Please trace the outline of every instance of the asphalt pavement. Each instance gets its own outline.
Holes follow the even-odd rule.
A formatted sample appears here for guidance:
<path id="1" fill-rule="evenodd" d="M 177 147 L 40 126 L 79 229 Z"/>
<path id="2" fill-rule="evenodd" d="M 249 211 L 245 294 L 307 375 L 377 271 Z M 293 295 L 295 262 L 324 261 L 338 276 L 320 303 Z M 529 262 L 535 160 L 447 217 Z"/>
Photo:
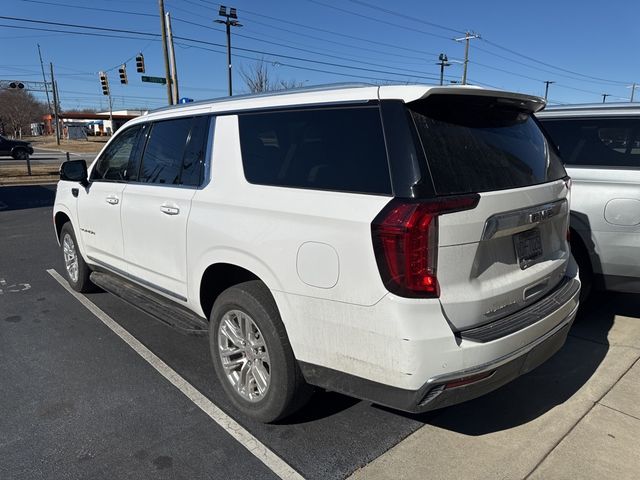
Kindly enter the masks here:
<path id="1" fill-rule="evenodd" d="M 614 472 L 617 478 L 638 478 L 627 475 L 640 469 L 637 456 L 628 458 L 640 441 L 640 414 L 637 410 L 640 346 L 640 301 L 637 296 L 608 295 L 572 331 L 566 346 L 542 367 L 493 393 L 472 402 L 423 415 L 407 415 L 331 392 L 318 392 L 302 412 L 276 425 L 257 424 L 234 411 L 213 374 L 206 338 L 183 336 L 106 292 L 85 295 L 82 303 L 67 291 L 47 270 L 64 271 L 54 235 L 51 210 L 56 186 L 0 187 L 0 406 L 0 478 L 20 479 L 275 478 L 275 472 L 227 424 L 218 422 L 181 387 L 187 386 L 219 409 L 252 438 L 303 477 L 312 479 L 371 478 L 605 478 L 604 472 Z M 105 323 L 105 316 L 175 372 L 180 381 L 163 376 L 156 367 Z M 599 467 L 580 470 L 581 460 L 598 462 Z M 590 438 L 603 443 L 589 446 Z"/>

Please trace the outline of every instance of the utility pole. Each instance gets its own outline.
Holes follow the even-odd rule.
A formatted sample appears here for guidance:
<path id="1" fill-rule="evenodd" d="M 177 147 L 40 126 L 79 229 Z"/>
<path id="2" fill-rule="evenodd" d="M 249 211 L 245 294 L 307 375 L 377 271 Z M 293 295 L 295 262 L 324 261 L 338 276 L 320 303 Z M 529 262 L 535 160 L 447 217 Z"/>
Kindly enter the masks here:
<path id="1" fill-rule="evenodd" d="M 231 50 L 231 26 L 238 27 L 242 26 L 237 19 L 237 12 L 236 8 L 230 7 L 229 13 L 227 13 L 227 6 L 221 5 L 219 9 L 219 16 L 225 17 L 225 20 L 218 19 L 214 21 L 217 23 L 226 24 L 227 48 L 228 81 L 229 96 L 232 96 L 232 73 Z"/>
<path id="2" fill-rule="evenodd" d="M 606 101 L 606 97 L 611 96 L 610 94 L 604 93 L 602 95 L 602 103 L 604 104 Z"/>
<path id="3" fill-rule="evenodd" d="M 40 46 L 41 45 L 37 44 L 42 73 L 47 102 L 49 114 L 51 114 L 51 107 L 49 95 L 47 86 L 47 82 L 44 69 Z"/>
<path id="4" fill-rule="evenodd" d="M 172 91 L 174 102 L 174 104 L 178 104 L 179 98 L 178 77 L 175 56 L 174 44 L 173 39 L 170 14 L 168 11 L 165 15 L 167 36 L 167 42 L 169 53 L 170 66 L 172 81 Z"/>
<path id="5" fill-rule="evenodd" d="M 550 83 L 551 84 L 557 83 L 554 81 L 544 81 L 545 85 L 545 92 L 544 99 L 547 100 L 548 92 Z"/>
<path id="6" fill-rule="evenodd" d="M 174 105 L 174 100 L 172 97 L 172 90 L 169 60 L 167 45 L 165 17 L 164 0 L 159 0 L 159 5 L 161 25 L 161 35 L 162 39 L 163 55 L 165 67 L 165 71 L 167 94 L 168 101 L 169 105 Z"/>
<path id="7" fill-rule="evenodd" d="M 54 76 L 54 71 L 52 62 L 50 62 L 50 68 L 52 84 L 53 95 L 54 109 L 55 129 L 56 135 L 56 141 L 57 145 L 60 145 L 59 119 L 57 92 Z"/>
<path id="8" fill-rule="evenodd" d="M 634 93 L 636 88 L 638 88 L 638 87 L 635 81 L 631 86 L 630 86 L 626 88 L 631 88 L 631 91 L 630 102 L 633 102 L 634 100 Z"/>
<path id="9" fill-rule="evenodd" d="M 479 34 L 471 33 L 473 32 L 465 32 L 465 37 L 457 38 L 453 40 L 459 42 L 464 40 L 466 42 L 465 47 L 465 54 L 463 67 L 463 71 L 462 84 L 465 85 L 467 84 L 467 75 L 469 51 L 470 41 L 472 39 L 477 39 L 481 38 Z"/>
<path id="10" fill-rule="evenodd" d="M 436 63 L 436 65 L 440 65 L 440 83 L 441 87 L 443 85 L 444 77 L 444 68 L 447 67 L 451 65 L 448 61 L 447 55 L 443 53 L 442 52 L 439 56 L 439 62 Z"/>

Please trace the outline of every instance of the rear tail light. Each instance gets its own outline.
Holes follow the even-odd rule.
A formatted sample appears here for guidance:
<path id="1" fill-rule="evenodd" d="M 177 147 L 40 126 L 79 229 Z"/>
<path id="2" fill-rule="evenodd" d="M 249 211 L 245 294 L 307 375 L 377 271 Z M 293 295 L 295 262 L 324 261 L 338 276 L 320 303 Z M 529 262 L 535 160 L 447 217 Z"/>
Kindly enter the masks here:
<path id="1" fill-rule="evenodd" d="M 438 215 L 476 208 L 480 197 L 476 193 L 471 195 L 443 197 L 422 201 L 392 199 L 372 222 L 372 235 L 374 250 L 378 267 L 383 283 L 390 292 L 403 297 L 418 298 L 437 298 L 440 294 L 437 276 Z"/>

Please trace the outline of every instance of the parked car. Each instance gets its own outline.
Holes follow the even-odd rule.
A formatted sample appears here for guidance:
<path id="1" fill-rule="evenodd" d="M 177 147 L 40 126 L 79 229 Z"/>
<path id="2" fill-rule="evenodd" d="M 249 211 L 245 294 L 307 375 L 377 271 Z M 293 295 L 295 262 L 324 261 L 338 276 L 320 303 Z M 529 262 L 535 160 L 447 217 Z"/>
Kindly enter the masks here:
<path id="1" fill-rule="evenodd" d="M 0 135 L 0 156 L 11 156 L 15 159 L 20 160 L 24 160 L 28 159 L 29 155 L 33 154 L 34 150 L 29 142 L 8 139 Z"/>
<path id="2" fill-rule="evenodd" d="M 129 121 L 104 148 L 88 171 L 82 160 L 63 163 L 54 208 L 54 222 L 71 287 L 83 293 L 96 284 L 179 329 L 208 334 L 215 372 L 234 405 L 244 413 L 267 423 L 283 417 L 303 405 L 312 385 L 411 412 L 421 412 L 471 399 L 501 386 L 545 361 L 562 346 L 577 309 L 580 284 L 567 241 L 570 185 L 565 170 L 531 115 L 545 105 L 539 97 L 467 87 L 391 86 L 342 86 L 207 101 L 162 109 Z"/>
<path id="3" fill-rule="evenodd" d="M 592 285 L 610 290 L 640 293 L 640 106 L 630 104 L 605 104 L 552 107 L 540 113 L 538 117 L 559 148 L 567 170 L 573 181 L 571 213 L 571 246 L 580 269 L 584 295 L 588 293 Z"/>

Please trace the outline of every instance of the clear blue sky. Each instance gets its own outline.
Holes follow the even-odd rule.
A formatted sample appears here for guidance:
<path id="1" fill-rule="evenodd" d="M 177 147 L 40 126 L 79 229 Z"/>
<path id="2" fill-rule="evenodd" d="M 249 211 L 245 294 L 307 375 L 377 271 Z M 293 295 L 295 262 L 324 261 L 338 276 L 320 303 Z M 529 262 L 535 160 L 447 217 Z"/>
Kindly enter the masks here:
<path id="1" fill-rule="evenodd" d="M 631 89 L 626 86 L 640 79 L 638 27 L 640 2 L 610 0 L 606 3 L 578 1 L 467 1 L 432 2 L 413 0 L 386 2 L 379 0 L 300 0 L 292 1 L 234 0 L 227 5 L 236 7 L 242 27 L 233 29 L 234 65 L 234 94 L 247 91 L 237 71 L 261 58 L 268 62 L 272 75 L 284 80 L 296 80 L 309 85 L 344 81 L 434 83 L 438 77 L 437 55 L 444 51 L 451 60 L 462 60 L 465 46 L 452 40 L 468 29 L 483 36 L 470 44 L 469 82 L 543 96 L 545 80 L 556 81 L 549 89 L 549 100 L 556 103 L 602 102 L 602 92 L 612 95 L 606 101 L 628 101 Z M 140 51 L 144 52 L 148 75 L 164 76 L 161 43 L 155 36 L 97 30 L 93 27 L 156 34 L 160 32 L 157 0 L 3 0 L 2 16 L 92 27 L 84 28 L 0 19 L 0 37 L 3 45 L 0 72 L 1 80 L 42 81 L 36 44 L 40 44 L 46 68 L 53 61 L 63 108 L 93 107 L 106 109 L 106 98 L 102 95 L 97 72 L 108 69 L 115 108 L 154 108 L 166 104 L 166 90 L 162 85 L 142 84 L 133 57 Z M 219 3 L 207 0 L 165 0 L 166 10 L 172 13 L 174 36 L 214 43 L 210 45 L 182 39 L 175 42 L 181 95 L 199 100 L 226 95 L 225 31 L 215 22 Z M 455 63 L 446 69 L 447 80 L 460 80 L 463 66 Z M 119 84 L 117 66 L 127 61 L 129 85 Z M 32 29 L 60 30 L 89 33 L 84 35 Z M 129 13 L 107 12 L 99 9 L 117 10 Z M 640 102 L 640 88 L 635 97 Z"/>

